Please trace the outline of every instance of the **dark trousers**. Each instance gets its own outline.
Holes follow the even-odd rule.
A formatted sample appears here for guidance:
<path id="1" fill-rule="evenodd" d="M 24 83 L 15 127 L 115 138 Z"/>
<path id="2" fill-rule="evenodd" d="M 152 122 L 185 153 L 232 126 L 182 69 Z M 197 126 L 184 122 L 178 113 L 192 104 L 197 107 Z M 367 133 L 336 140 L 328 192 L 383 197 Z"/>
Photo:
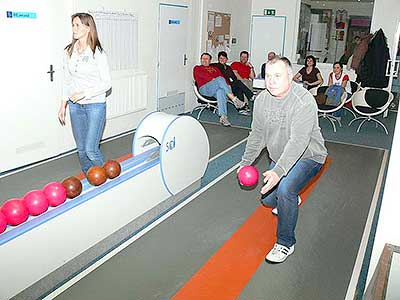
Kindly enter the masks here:
<path id="1" fill-rule="evenodd" d="M 245 101 L 244 95 L 249 100 L 253 97 L 253 93 L 242 81 L 238 80 L 235 81 L 231 82 L 232 93 L 238 98 L 242 101 L 247 103 L 249 101 Z"/>

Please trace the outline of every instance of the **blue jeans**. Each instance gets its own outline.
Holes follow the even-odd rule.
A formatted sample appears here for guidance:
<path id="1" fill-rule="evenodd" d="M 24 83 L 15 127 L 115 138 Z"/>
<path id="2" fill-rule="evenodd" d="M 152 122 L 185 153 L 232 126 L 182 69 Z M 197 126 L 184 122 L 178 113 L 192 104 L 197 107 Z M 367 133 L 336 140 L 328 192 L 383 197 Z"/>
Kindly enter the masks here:
<path id="1" fill-rule="evenodd" d="M 224 78 L 222 77 L 218 77 L 208 82 L 199 89 L 200 94 L 205 95 L 203 96 L 213 97 L 217 98 L 218 108 L 218 113 L 220 116 L 223 115 L 227 115 L 227 94 L 232 92 L 231 91 Z"/>
<path id="2" fill-rule="evenodd" d="M 106 103 L 80 104 L 69 101 L 69 107 L 71 122 L 74 137 L 76 144 L 82 170 L 86 175 L 91 166 L 100 166 L 104 164 L 104 157 L 100 150 L 99 145 L 103 133 L 106 116 Z"/>
<path id="3" fill-rule="evenodd" d="M 298 194 L 317 173 L 318 173 L 322 166 L 323 165 L 310 159 L 300 159 L 291 169 L 286 176 L 282 177 L 280 181 L 274 189 L 261 197 L 261 204 L 272 207 L 277 207 L 278 211 L 277 243 L 285 246 L 290 247 L 296 243 L 295 235 L 295 231 L 298 215 Z M 270 170 L 274 167 L 275 163 L 271 161 Z"/>

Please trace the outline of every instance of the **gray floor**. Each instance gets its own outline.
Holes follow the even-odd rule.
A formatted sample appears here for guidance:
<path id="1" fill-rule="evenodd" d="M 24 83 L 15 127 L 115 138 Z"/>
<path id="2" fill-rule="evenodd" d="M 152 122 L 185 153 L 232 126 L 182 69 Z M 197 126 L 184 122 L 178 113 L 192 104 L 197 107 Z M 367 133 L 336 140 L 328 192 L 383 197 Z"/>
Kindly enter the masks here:
<path id="1" fill-rule="evenodd" d="M 383 155 L 383 150 L 332 143 L 328 143 L 328 149 L 333 161 L 313 192 L 301 208 L 298 222 L 296 251 L 284 264 L 273 266 L 262 263 L 239 298 L 249 300 L 276 299 L 343 299 L 345 295 L 365 223 Z M 56 299 L 170 299 L 176 292 L 236 230 L 257 207 L 260 187 L 247 191 L 241 190 L 237 183 L 236 174 L 232 172 L 174 215 L 162 223 L 60 295 Z M 257 167 L 262 171 L 265 167 L 265 159 L 259 160 Z"/>

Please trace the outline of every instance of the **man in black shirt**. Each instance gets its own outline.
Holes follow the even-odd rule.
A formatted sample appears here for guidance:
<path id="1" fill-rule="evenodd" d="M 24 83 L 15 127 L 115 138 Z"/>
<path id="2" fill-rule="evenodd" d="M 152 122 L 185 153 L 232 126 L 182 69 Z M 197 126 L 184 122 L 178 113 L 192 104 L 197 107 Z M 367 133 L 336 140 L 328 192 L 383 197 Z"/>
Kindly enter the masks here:
<path id="1" fill-rule="evenodd" d="M 254 97 L 253 93 L 242 81 L 238 80 L 231 67 L 228 65 L 226 63 L 228 59 L 227 54 L 224 50 L 218 53 L 218 63 L 211 64 L 219 69 L 223 75 L 228 85 L 230 85 L 232 89 L 232 93 L 240 99 L 240 100 L 245 102 L 246 104 L 243 108 L 239 110 L 239 114 L 248 115 L 250 110 L 248 104 L 249 100 L 253 101 Z"/>

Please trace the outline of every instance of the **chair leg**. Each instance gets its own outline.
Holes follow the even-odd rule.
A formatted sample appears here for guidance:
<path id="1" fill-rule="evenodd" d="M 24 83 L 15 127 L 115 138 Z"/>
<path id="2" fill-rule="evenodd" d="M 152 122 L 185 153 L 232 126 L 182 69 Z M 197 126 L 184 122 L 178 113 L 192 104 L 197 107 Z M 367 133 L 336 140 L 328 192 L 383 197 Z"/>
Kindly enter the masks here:
<path id="1" fill-rule="evenodd" d="M 202 113 L 205 109 L 207 107 L 204 107 L 200 109 L 199 112 L 198 117 L 197 115 L 197 120 L 199 120 Z"/>
<path id="2" fill-rule="evenodd" d="M 329 117 L 326 113 L 322 113 L 317 116 L 320 117 L 321 117 L 328 120 L 331 124 L 333 128 L 333 131 L 336 132 L 336 126 L 333 120 L 330 118 Z"/>
<path id="3" fill-rule="evenodd" d="M 381 125 L 383 129 L 384 129 L 386 134 L 388 135 L 388 131 L 385 125 L 380 121 L 374 118 L 371 118 L 371 120 L 375 122 L 377 128 L 377 124 Z"/>
<path id="4" fill-rule="evenodd" d="M 359 120 L 368 119 L 365 117 L 356 117 L 356 118 L 350 121 L 348 125 L 349 126 L 351 126 L 355 121 Z"/>
<path id="5" fill-rule="evenodd" d="M 359 133 L 360 129 L 364 123 L 368 122 L 369 121 L 368 118 L 364 118 L 364 119 L 359 125 L 357 129 L 357 133 Z"/>
<path id="6" fill-rule="evenodd" d="M 357 117 L 355 113 L 349 108 L 345 106 L 343 106 L 343 109 L 351 113 L 355 119 Z"/>

